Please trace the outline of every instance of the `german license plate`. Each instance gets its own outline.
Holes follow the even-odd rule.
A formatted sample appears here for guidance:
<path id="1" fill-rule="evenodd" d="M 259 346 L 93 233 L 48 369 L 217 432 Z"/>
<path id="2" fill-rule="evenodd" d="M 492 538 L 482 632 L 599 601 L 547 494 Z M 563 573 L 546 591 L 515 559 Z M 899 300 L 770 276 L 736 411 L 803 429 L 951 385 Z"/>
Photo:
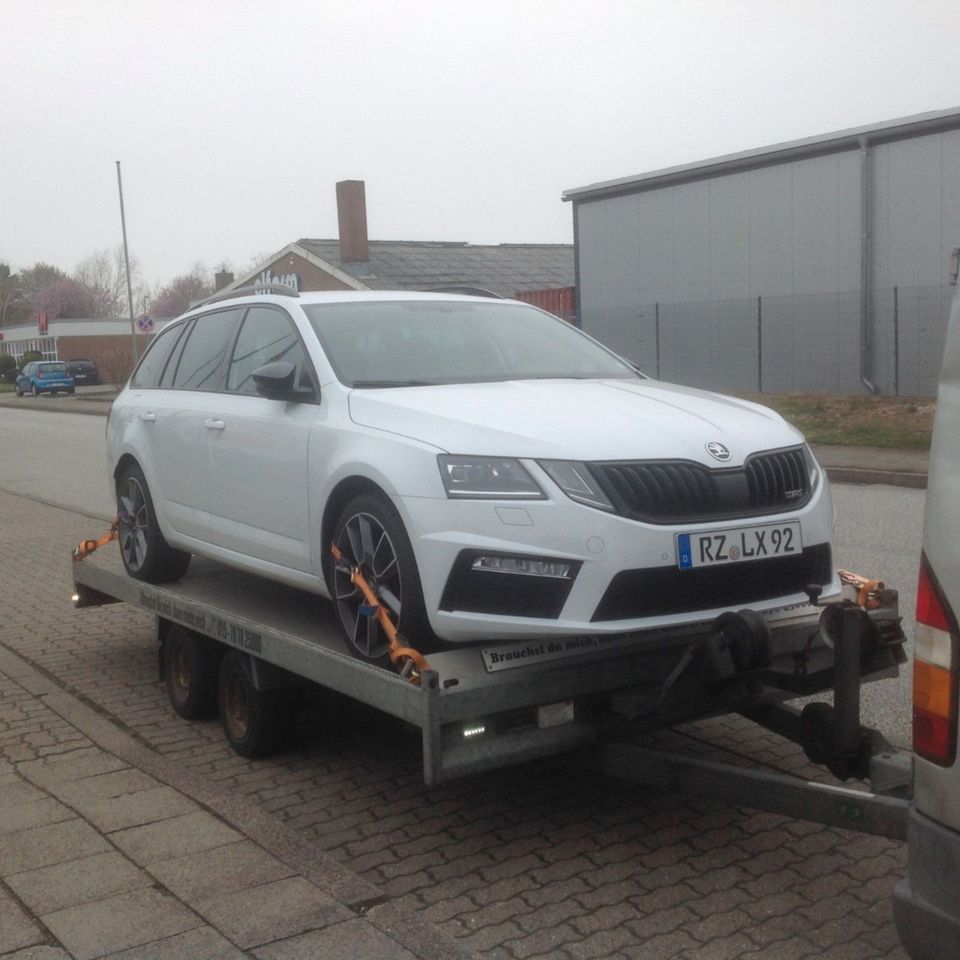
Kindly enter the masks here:
<path id="1" fill-rule="evenodd" d="M 678 568 L 688 569 L 800 554 L 802 550 L 800 522 L 788 521 L 780 523 L 730 529 L 679 534 L 676 538 Z"/>

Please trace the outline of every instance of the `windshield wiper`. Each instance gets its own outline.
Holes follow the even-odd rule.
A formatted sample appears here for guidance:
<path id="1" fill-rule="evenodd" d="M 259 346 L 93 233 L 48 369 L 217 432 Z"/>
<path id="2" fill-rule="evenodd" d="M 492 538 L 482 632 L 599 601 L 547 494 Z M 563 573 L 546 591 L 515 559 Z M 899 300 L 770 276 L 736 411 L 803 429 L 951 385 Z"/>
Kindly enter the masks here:
<path id="1" fill-rule="evenodd" d="M 437 385 L 437 382 L 418 380 L 355 380 L 352 384 L 352 388 L 359 389 L 392 388 L 427 386 Z"/>

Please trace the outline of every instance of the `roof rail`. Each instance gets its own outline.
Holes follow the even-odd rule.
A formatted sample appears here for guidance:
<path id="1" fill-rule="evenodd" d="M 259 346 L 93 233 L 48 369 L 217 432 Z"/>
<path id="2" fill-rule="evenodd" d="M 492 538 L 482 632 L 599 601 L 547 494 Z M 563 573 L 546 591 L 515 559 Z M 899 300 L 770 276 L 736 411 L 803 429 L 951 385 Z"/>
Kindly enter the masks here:
<path id="1" fill-rule="evenodd" d="M 277 282 L 269 282 L 260 284 L 247 286 L 218 292 L 190 304 L 190 309 L 200 306 L 219 301 L 252 294 L 272 293 L 274 294 L 299 298 L 299 292 L 290 285 Z"/>

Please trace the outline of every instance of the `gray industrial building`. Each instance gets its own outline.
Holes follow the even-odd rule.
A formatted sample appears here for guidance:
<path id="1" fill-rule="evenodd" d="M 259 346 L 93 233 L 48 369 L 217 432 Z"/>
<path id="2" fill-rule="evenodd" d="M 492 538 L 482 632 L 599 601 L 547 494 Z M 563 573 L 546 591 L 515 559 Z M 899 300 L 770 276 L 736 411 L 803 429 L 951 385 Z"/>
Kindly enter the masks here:
<path id="1" fill-rule="evenodd" d="M 960 245 L 960 109 L 915 116 L 569 190 L 563 196 L 573 204 L 579 317 L 582 328 L 661 379 L 728 391 L 876 393 L 925 396 L 935 394 L 950 299 L 951 250 Z"/>

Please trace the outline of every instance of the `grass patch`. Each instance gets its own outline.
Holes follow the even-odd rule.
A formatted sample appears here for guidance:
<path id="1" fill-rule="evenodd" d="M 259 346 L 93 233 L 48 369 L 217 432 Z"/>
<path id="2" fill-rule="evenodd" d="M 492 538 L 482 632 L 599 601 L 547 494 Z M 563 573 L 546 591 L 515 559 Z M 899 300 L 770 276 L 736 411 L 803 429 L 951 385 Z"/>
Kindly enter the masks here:
<path id="1" fill-rule="evenodd" d="M 5 393 L 11 393 L 15 392 L 15 384 L 10 383 L 0 382 L 0 394 Z"/>
<path id="2" fill-rule="evenodd" d="M 810 443 L 920 449 L 929 449 L 935 406 L 935 399 L 927 397 L 895 397 L 863 395 L 850 396 L 826 394 L 743 394 L 744 398 L 752 400 L 772 408 L 803 432 Z"/>

